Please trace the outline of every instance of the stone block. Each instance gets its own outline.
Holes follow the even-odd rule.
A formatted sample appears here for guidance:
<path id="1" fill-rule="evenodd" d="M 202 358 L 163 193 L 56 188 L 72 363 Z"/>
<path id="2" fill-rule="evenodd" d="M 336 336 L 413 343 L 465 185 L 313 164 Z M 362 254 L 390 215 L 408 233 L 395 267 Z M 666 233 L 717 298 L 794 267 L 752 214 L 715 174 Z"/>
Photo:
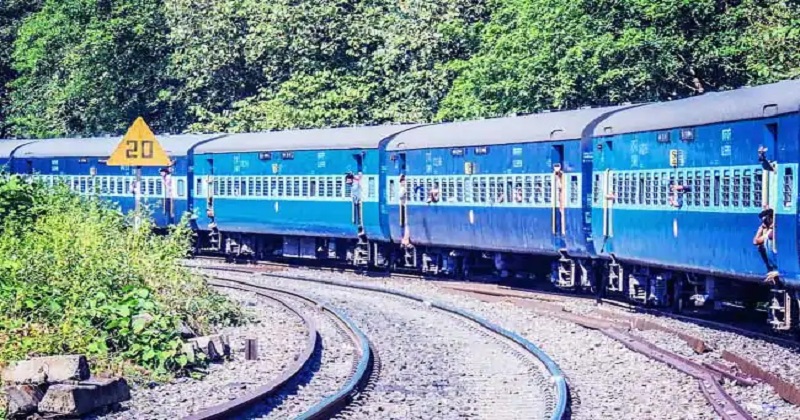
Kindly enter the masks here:
<path id="1" fill-rule="evenodd" d="M 6 397 L 7 401 L 6 414 L 8 418 L 23 418 L 36 412 L 39 403 L 44 395 L 45 385 L 18 385 L 10 386 L 5 388 Z"/>
<path id="2" fill-rule="evenodd" d="M 230 346 L 227 337 L 217 334 L 195 338 L 188 341 L 193 344 L 212 361 L 230 357 Z"/>
<path id="3" fill-rule="evenodd" d="M 24 384 L 28 383 L 37 384 L 84 380 L 90 378 L 90 371 L 86 358 L 82 355 L 66 355 L 62 356 L 53 356 L 34 358 L 26 360 L 15 362 L 3 370 L 2 374 L 2 378 L 5 383 L 16 384 Z"/>
<path id="4" fill-rule="evenodd" d="M 82 381 L 77 384 L 58 384 L 50 386 L 38 406 L 39 413 L 69 416 L 80 416 L 100 408 L 130 400 L 130 389 L 124 378 L 93 378 L 86 381 Z"/>

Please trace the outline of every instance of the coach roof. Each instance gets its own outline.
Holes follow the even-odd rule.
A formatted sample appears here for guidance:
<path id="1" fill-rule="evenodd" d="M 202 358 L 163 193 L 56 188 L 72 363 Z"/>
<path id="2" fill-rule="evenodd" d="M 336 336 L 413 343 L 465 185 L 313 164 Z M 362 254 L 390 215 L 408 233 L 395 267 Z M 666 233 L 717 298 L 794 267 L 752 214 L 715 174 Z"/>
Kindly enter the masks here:
<path id="1" fill-rule="evenodd" d="M 51 139 L 42 140 L 20 147 L 14 156 L 18 158 L 78 157 L 108 157 L 115 149 L 123 137 L 73 138 Z M 204 134 L 206 135 L 155 135 L 158 141 L 169 156 L 185 156 L 189 149 L 200 142 L 214 138 L 220 135 Z"/>
<path id="2" fill-rule="evenodd" d="M 625 108 L 625 105 L 616 107 L 594 108 L 555 112 L 548 112 L 519 116 L 446 123 L 426 126 L 400 134 L 389 143 L 388 150 L 406 150 L 426 148 L 451 147 L 506 144 L 516 143 L 581 139 L 584 128 L 593 121 L 608 113 Z"/>
<path id="3" fill-rule="evenodd" d="M 10 158 L 12 154 L 20 147 L 35 141 L 36 140 L 8 140 L 2 139 L 0 142 L 0 158 Z"/>
<path id="4" fill-rule="evenodd" d="M 317 150 L 377 148 L 382 140 L 403 131 L 418 126 L 413 124 L 406 125 L 391 125 L 314 129 L 292 130 L 251 133 L 231 134 L 224 138 L 199 145 L 195 150 L 196 153 L 217 153 L 240 152 Z"/>
<path id="5" fill-rule="evenodd" d="M 800 80 L 789 80 L 771 84 L 719 92 L 714 92 L 679 100 L 649 104 L 624 111 L 610 117 L 595 128 L 594 135 L 599 136 L 699 126 L 723 122 L 744 120 L 796 112 L 800 109 Z"/>

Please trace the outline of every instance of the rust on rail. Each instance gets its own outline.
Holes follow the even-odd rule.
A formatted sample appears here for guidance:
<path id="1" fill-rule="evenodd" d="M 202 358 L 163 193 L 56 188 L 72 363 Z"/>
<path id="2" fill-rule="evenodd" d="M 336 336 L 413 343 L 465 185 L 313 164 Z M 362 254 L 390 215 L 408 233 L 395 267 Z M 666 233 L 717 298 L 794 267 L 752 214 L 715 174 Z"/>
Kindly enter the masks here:
<path id="1" fill-rule="evenodd" d="M 768 371 L 759 366 L 754 362 L 743 357 L 735 353 L 725 350 L 722 354 L 723 359 L 735 364 L 743 372 L 772 386 L 781 398 L 795 405 L 800 405 L 800 389 L 795 385 L 787 381 L 776 374 Z"/>

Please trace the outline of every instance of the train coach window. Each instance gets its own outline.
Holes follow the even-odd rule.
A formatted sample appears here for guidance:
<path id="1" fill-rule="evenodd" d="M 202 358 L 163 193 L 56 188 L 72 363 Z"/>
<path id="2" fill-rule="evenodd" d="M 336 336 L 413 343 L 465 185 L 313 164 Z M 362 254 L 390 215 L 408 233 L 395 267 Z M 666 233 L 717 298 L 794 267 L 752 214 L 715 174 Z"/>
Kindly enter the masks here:
<path id="1" fill-rule="evenodd" d="M 733 192 L 731 201 L 733 206 L 738 207 L 740 202 L 741 194 L 741 170 L 734 170 L 733 183 Z"/>
<path id="2" fill-rule="evenodd" d="M 592 187 L 593 199 L 592 199 L 594 204 L 598 204 L 599 200 L 600 192 L 600 178 L 601 180 L 600 174 L 594 174 L 594 181 Z"/>
<path id="3" fill-rule="evenodd" d="M 131 179 L 128 177 L 126 177 L 124 181 L 124 185 L 125 193 L 132 193 L 131 188 Z"/>
<path id="4" fill-rule="evenodd" d="M 291 177 L 285 177 L 287 178 L 283 178 L 286 185 L 285 188 L 285 196 L 287 197 L 291 197 L 295 195 Z"/>
<path id="5" fill-rule="evenodd" d="M 756 169 L 753 174 L 753 207 L 761 207 L 762 202 L 763 180 L 763 169 Z"/>
<path id="6" fill-rule="evenodd" d="M 534 186 L 533 184 L 534 192 L 533 190 L 534 196 L 534 203 L 540 203 L 544 202 L 544 185 L 543 181 L 542 176 L 534 176 Z"/>
<path id="7" fill-rule="evenodd" d="M 337 177 L 336 182 L 336 197 L 342 197 L 343 195 L 343 181 L 344 180 L 339 177 Z"/>
<path id="8" fill-rule="evenodd" d="M 723 171 L 722 188 L 721 192 L 722 198 L 722 206 L 726 207 L 730 206 L 731 190 L 731 186 L 730 171 L 728 170 Z"/>
<path id="9" fill-rule="evenodd" d="M 648 172 L 644 174 L 644 204 L 648 206 L 652 204 L 653 200 L 653 193 L 652 174 Z"/>
<path id="10" fill-rule="evenodd" d="M 78 190 L 81 193 L 86 193 L 88 189 L 87 186 L 87 181 L 85 177 L 81 177 L 80 180 L 80 182 Z"/>
<path id="11" fill-rule="evenodd" d="M 263 177 L 261 178 L 262 188 L 261 195 L 264 196 L 269 196 L 270 194 L 269 186 L 270 182 L 270 178 L 268 177 Z"/>
<path id="12" fill-rule="evenodd" d="M 456 202 L 459 201 L 456 190 L 456 180 L 451 177 L 447 179 L 448 189 L 449 191 L 448 200 Z"/>
<path id="13" fill-rule="evenodd" d="M 225 196 L 227 195 L 227 191 L 225 178 L 221 177 L 219 178 L 215 178 L 214 180 L 213 191 L 214 191 L 213 195 L 216 196 Z"/>
<path id="14" fill-rule="evenodd" d="M 793 169 L 788 167 L 784 168 L 783 181 L 783 203 L 784 207 L 789 208 L 793 206 L 793 187 L 794 183 L 793 178 Z"/>
<path id="15" fill-rule="evenodd" d="M 246 191 L 248 196 L 252 196 L 256 195 L 255 192 L 255 186 L 256 182 L 254 181 L 257 180 L 253 177 L 247 177 L 245 183 L 246 181 L 247 186 Z"/>
<path id="16" fill-rule="evenodd" d="M 550 175 L 545 175 L 544 178 L 544 201 L 547 205 L 548 204 L 552 203 L 552 176 Z"/>
<path id="17" fill-rule="evenodd" d="M 622 200 L 620 201 L 624 204 L 630 204 L 631 200 L 630 199 L 630 173 L 626 173 L 622 175 L 622 188 L 620 188 Z"/>
<path id="18" fill-rule="evenodd" d="M 688 192 L 685 192 L 684 203 L 686 205 L 694 205 L 694 199 L 696 195 L 696 191 L 692 187 L 694 184 L 694 175 L 691 171 L 687 171 L 686 176 L 686 182 L 679 182 L 679 185 L 683 186 L 688 187 Z"/>
<path id="19" fill-rule="evenodd" d="M 461 203 L 459 202 L 464 202 L 464 181 L 463 179 L 459 177 L 459 178 L 455 180 L 455 201 Z"/>
<path id="20" fill-rule="evenodd" d="M 301 181 L 302 185 L 301 190 L 301 196 L 305 197 L 309 197 L 309 181 L 308 177 L 302 177 Z"/>
<path id="21" fill-rule="evenodd" d="M 301 189 L 301 181 L 300 177 L 294 177 L 293 176 L 292 181 L 294 188 L 294 197 L 301 196 L 302 192 Z"/>
<path id="22" fill-rule="evenodd" d="M 479 190 L 475 193 L 477 197 L 479 202 L 483 203 L 487 203 L 488 193 L 488 182 L 487 177 L 480 177 L 479 182 Z"/>
<path id="23" fill-rule="evenodd" d="M 156 184 L 156 180 L 152 178 L 151 177 L 148 181 L 147 188 L 148 186 L 148 195 L 153 196 L 155 196 Z"/>
<path id="24" fill-rule="evenodd" d="M 752 193 L 751 182 L 752 184 L 752 176 L 750 170 L 744 170 L 742 178 L 742 207 L 751 207 Z"/>
<path id="25" fill-rule="evenodd" d="M 489 182 L 489 201 L 491 202 L 495 202 L 499 201 L 498 198 L 496 180 L 494 177 L 490 177 Z"/>
<path id="26" fill-rule="evenodd" d="M 253 191 L 255 196 L 262 196 L 263 194 L 263 181 L 261 177 L 256 177 L 253 183 L 254 187 L 254 191 Z"/>
<path id="27" fill-rule="evenodd" d="M 577 204 L 579 200 L 580 192 L 580 188 L 577 175 L 570 175 L 570 204 Z"/>
<path id="28" fill-rule="evenodd" d="M 467 203 L 473 202 L 473 198 L 474 182 L 476 181 L 470 182 L 470 177 L 465 177 L 463 178 L 464 186 L 464 202 Z"/>
<path id="29" fill-rule="evenodd" d="M 309 193 L 311 197 L 313 197 L 317 196 L 317 188 L 318 182 L 316 177 L 311 177 L 309 181 Z"/>
<path id="30" fill-rule="evenodd" d="M 372 176 L 370 176 L 367 181 L 368 183 L 367 190 L 368 190 L 367 194 L 369 199 L 375 199 L 377 196 L 377 181 L 376 177 Z"/>
<path id="31" fill-rule="evenodd" d="M 632 187 L 634 196 L 632 198 L 632 203 L 638 205 L 642 205 L 644 202 L 643 198 L 644 188 L 644 174 L 632 174 Z"/>
<path id="32" fill-rule="evenodd" d="M 327 177 L 325 178 L 326 190 L 326 197 L 334 197 L 335 195 L 334 186 L 334 182 L 332 178 L 331 177 Z"/>
<path id="33" fill-rule="evenodd" d="M 394 179 L 390 179 L 389 181 L 389 185 L 387 193 L 388 195 L 387 201 L 390 203 L 394 203 L 395 202 L 396 192 L 396 184 Z"/>
<path id="34" fill-rule="evenodd" d="M 700 206 L 702 201 L 703 188 L 702 177 L 702 171 L 696 171 L 694 181 L 693 187 L 694 203 L 696 206 Z"/>
<path id="35" fill-rule="evenodd" d="M 534 185 L 533 182 L 533 177 L 529 175 L 524 177 L 523 192 L 523 201 L 530 204 L 533 200 L 533 189 Z"/>
<path id="36" fill-rule="evenodd" d="M 711 171 L 706 170 L 703 175 L 702 198 L 704 208 L 705 207 L 709 207 L 711 204 L 711 189 L 712 191 L 711 182 Z"/>
<path id="37" fill-rule="evenodd" d="M 203 186 L 203 179 L 198 177 L 195 181 L 195 195 L 200 196 L 204 195 Z"/>
<path id="38" fill-rule="evenodd" d="M 274 176 L 269 178 L 269 196 L 273 197 L 277 196 L 277 194 L 278 186 L 277 188 L 278 182 L 277 177 Z"/>
<path id="39" fill-rule="evenodd" d="M 186 194 L 186 181 L 182 179 L 178 179 L 177 184 L 177 193 L 178 197 L 184 197 Z"/>
<path id="40" fill-rule="evenodd" d="M 155 195 L 161 197 L 159 196 L 163 196 L 163 189 L 164 191 L 163 184 L 163 180 L 159 178 L 155 180 Z M 104 188 L 103 189 L 105 194 L 106 189 L 105 186 L 105 180 L 103 183 L 104 184 Z"/>

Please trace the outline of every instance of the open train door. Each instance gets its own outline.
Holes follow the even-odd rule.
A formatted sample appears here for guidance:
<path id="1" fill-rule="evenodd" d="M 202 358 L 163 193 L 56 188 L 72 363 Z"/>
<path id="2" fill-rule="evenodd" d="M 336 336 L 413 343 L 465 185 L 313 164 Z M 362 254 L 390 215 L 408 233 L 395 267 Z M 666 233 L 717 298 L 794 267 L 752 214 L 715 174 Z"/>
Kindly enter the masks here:
<path id="1" fill-rule="evenodd" d="M 566 207 L 566 179 L 563 172 L 564 162 L 564 144 L 557 144 L 552 147 L 551 155 L 552 173 L 551 191 L 550 192 L 552 198 L 551 205 L 551 229 L 553 237 L 553 242 L 557 250 L 563 249 L 566 245 L 565 243 L 566 229 L 566 217 L 565 213 Z"/>

